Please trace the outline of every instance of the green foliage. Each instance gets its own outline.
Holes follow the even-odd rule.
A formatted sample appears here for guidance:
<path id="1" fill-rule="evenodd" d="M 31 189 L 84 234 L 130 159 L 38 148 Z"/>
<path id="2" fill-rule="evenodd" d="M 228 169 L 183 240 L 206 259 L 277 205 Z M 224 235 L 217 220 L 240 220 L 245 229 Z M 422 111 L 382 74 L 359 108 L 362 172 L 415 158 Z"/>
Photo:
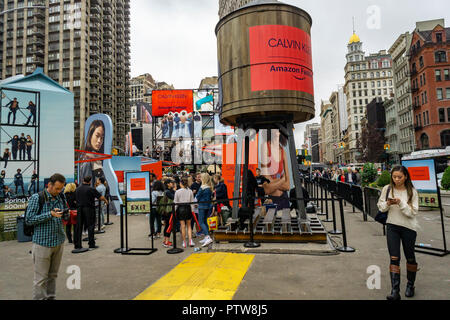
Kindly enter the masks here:
<path id="1" fill-rule="evenodd" d="M 363 168 L 363 171 L 361 175 L 361 181 L 362 186 L 366 186 L 373 182 L 375 182 L 377 177 L 377 171 L 375 168 L 373 163 L 366 163 Z"/>
<path id="2" fill-rule="evenodd" d="M 444 190 L 450 190 L 450 167 L 447 167 L 444 172 L 441 182 L 441 185 Z"/>
<path id="3" fill-rule="evenodd" d="M 389 171 L 386 170 L 382 172 L 382 173 L 376 182 L 377 186 L 380 187 L 384 187 L 384 186 L 389 184 L 391 180 L 391 177 Z"/>

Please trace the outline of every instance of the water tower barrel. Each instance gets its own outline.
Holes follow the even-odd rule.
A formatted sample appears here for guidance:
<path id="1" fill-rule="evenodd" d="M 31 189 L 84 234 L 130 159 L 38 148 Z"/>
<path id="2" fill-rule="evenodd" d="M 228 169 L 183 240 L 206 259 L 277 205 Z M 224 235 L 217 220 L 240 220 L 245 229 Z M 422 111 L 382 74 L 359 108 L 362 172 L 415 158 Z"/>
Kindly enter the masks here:
<path id="1" fill-rule="evenodd" d="M 308 13 L 301 9 L 290 5 L 275 2 L 244 7 L 224 17 L 216 26 L 218 49 L 219 73 L 219 85 L 221 92 L 221 122 L 228 125 L 237 125 L 237 118 L 248 117 L 269 117 L 275 114 L 292 114 L 295 123 L 307 121 L 315 117 L 311 42 L 310 33 L 312 21 Z"/>

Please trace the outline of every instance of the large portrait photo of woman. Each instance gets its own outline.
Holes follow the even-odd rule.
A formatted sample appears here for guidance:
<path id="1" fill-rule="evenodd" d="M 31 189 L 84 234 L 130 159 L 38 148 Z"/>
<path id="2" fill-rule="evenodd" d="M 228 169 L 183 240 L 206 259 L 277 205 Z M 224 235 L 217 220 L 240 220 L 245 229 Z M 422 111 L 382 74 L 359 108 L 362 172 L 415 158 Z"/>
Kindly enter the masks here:
<path id="1" fill-rule="evenodd" d="M 103 160 L 99 160 L 95 161 L 96 158 L 102 159 L 104 154 L 110 154 L 111 150 L 112 131 L 109 122 L 111 122 L 110 118 L 105 115 L 99 114 L 91 116 L 86 122 L 85 129 L 85 137 L 82 151 L 86 152 L 81 154 L 80 160 L 85 162 L 80 163 L 79 168 L 79 183 L 81 184 L 85 176 L 92 176 L 91 185 L 94 186 L 96 181 L 101 178 L 105 178 Z"/>
<path id="2" fill-rule="evenodd" d="M 272 201 L 272 203 L 277 205 L 277 209 L 285 209 L 290 207 L 289 196 L 289 191 L 291 188 L 291 174 L 288 161 L 287 138 L 281 134 L 279 130 L 271 130 L 271 133 L 267 140 L 262 142 L 261 149 L 261 175 L 265 177 L 269 182 L 265 182 L 263 185 L 264 192 Z"/>

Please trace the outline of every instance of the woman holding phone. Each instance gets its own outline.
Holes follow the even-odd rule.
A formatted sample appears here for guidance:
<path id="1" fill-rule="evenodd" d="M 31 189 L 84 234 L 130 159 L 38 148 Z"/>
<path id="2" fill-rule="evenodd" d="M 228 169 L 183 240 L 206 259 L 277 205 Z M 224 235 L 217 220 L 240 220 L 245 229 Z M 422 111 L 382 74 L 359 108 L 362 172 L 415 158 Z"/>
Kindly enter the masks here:
<path id="1" fill-rule="evenodd" d="M 417 268 L 417 264 L 415 256 L 415 243 L 417 235 L 418 223 L 416 217 L 419 209 L 418 194 L 412 183 L 408 170 L 403 166 L 395 166 L 391 172 L 391 182 L 383 188 L 382 192 L 377 205 L 381 212 L 388 212 L 386 227 L 387 244 L 390 257 L 390 274 L 392 289 L 391 294 L 386 298 L 389 300 L 400 300 L 400 243 L 402 243 L 404 253 L 407 261 L 406 265 L 408 282 L 407 283 L 405 297 L 413 297 L 415 289 L 414 285 L 416 277 Z"/>

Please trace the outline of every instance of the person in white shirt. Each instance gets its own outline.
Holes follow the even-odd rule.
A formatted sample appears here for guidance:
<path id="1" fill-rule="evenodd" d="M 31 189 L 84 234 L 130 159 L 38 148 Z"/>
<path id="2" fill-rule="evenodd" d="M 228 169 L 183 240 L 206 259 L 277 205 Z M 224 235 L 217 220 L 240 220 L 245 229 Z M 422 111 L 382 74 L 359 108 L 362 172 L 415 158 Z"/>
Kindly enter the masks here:
<path id="1" fill-rule="evenodd" d="M 417 270 L 417 264 L 415 256 L 415 243 L 417 235 L 418 223 L 416 218 L 419 208 L 418 193 L 412 183 L 408 170 L 403 166 L 395 166 L 391 172 L 391 183 L 383 188 L 381 195 L 377 204 L 378 208 L 381 212 L 388 212 L 388 216 L 386 224 L 386 233 L 388 250 L 390 255 L 390 275 L 392 287 L 391 294 L 386 298 L 389 300 L 400 300 L 400 243 L 402 243 L 404 252 L 407 262 L 407 279 L 408 279 L 405 296 L 410 297 L 414 296 L 416 274 Z"/>
<path id="2" fill-rule="evenodd" d="M 177 218 L 180 223 L 181 234 L 183 242 L 183 248 L 187 248 L 186 241 L 186 228 L 187 232 L 189 241 L 189 246 L 194 247 L 195 245 L 192 239 L 192 230 L 191 225 L 192 213 L 194 209 L 194 204 L 184 205 L 179 203 L 192 203 L 194 200 L 193 192 L 188 186 L 188 181 L 187 177 L 183 177 L 180 182 L 181 188 L 176 191 L 174 199 L 176 215 Z"/>

